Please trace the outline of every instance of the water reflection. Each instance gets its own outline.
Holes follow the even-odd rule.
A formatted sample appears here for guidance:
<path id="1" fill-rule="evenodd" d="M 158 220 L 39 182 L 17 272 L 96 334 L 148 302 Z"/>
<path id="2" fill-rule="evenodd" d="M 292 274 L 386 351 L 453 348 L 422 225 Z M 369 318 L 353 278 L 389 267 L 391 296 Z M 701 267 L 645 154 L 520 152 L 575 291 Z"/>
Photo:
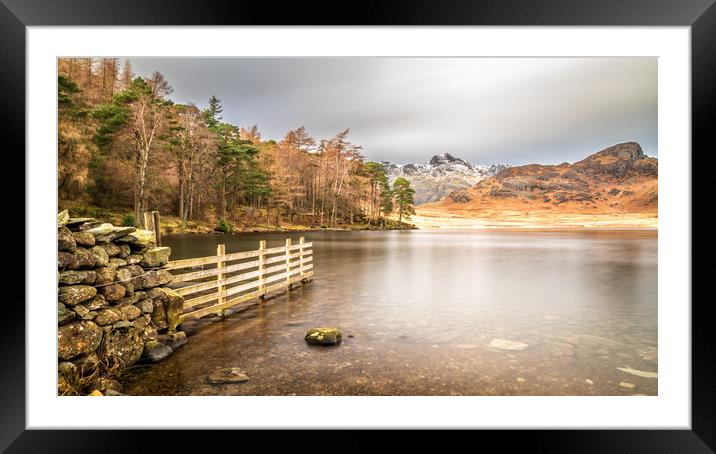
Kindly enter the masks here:
<path id="1" fill-rule="evenodd" d="M 200 329 L 188 323 L 190 342 L 164 363 L 132 371 L 126 383 L 129 394 L 344 395 L 608 395 L 657 394 L 657 379 L 634 376 L 616 369 L 621 366 L 646 371 L 657 371 L 657 239 L 655 231 L 414 231 L 406 232 L 317 232 L 304 234 L 308 241 L 315 241 L 315 281 L 218 323 L 199 322 Z M 199 235 L 164 238 L 175 259 L 214 254 L 218 242 L 226 243 L 227 252 L 256 249 L 259 239 L 268 239 L 269 247 L 283 245 L 287 234 L 248 234 L 231 236 Z M 334 348 L 309 347 L 302 340 L 307 328 L 324 325 L 342 328 L 345 342 Z M 241 367 L 252 380 L 236 385 L 210 385 L 205 378 L 215 367 Z M 502 351 L 488 346 L 495 337 L 529 344 L 523 351 Z"/>

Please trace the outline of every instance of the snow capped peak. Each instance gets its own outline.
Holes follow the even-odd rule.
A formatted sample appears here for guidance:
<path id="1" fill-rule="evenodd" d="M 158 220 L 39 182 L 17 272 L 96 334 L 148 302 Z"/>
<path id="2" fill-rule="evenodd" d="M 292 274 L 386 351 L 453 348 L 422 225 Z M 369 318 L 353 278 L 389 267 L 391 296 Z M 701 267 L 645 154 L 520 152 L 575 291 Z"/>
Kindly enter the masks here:
<path id="1" fill-rule="evenodd" d="M 465 176 L 479 177 L 480 179 L 492 176 L 508 166 L 504 164 L 478 165 L 472 164 L 460 158 L 454 156 L 448 153 L 440 155 L 434 155 L 427 163 L 421 164 L 412 163 L 406 164 L 397 164 L 386 161 L 382 161 L 386 169 L 388 176 L 394 178 L 400 176 L 431 176 L 435 177 L 456 175 Z"/>

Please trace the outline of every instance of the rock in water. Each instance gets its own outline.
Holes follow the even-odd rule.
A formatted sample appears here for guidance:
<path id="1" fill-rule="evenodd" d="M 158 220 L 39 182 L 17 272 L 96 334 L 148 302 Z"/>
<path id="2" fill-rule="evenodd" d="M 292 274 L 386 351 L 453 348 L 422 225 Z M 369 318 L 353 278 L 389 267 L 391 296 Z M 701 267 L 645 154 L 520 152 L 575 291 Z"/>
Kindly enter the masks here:
<path id="1" fill-rule="evenodd" d="M 509 340 L 499 339 L 494 339 L 490 342 L 489 346 L 493 348 L 500 349 L 500 350 L 521 351 L 528 347 L 528 344 L 523 343 Z"/>
<path id="2" fill-rule="evenodd" d="M 237 383 L 241 383 L 249 381 L 249 377 L 238 368 L 235 367 L 231 368 L 221 368 L 217 369 L 210 374 L 207 378 L 208 382 L 214 384 Z"/>
<path id="3" fill-rule="evenodd" d="M 305 337 L 305 341 L 309 344 L 316 345 L 334 345 L 340 343 L 342 339 L 342 334 L 340 330 L 336 328 L 313 328 L 308 331 Z"/>
<path id="4" fill-rule="evenodd" d="M 637 376 L 645 378 L 657 378 L 659 373 L 655 372 L 642 371 L 634 369 L 633 369 L 629 367 L 618 367 L 617 369 L 623 372 L 631 374 Z"/>
<path id="5" fill-rule="evenodd" d="M 68 360 L 79 355 L 92 352 L 99 347 L 102 337 L 103 331 L 98 325 L 90 321 L 79 321 L 60 326 L 58 329 L 58 357 L 63 360 Z"/>
<path id="6" fill-rule="evenodd" d="M 149 362 L 156 363 L 161 361 L 165 359 L 173 353 L 172 348 L 162 343 L 155 341 L 149 341 L 144 344 L 144 347 L 141 359 Z"/>
<path id="7" fill-rule="evenodd" d="M 156 247 L 147 250 L 143 255 L 143 259 L 140 263 L 141 266 L 147 268 L 155 268 L 163 266 L 168 263 L 171 251 L 170 247 Z"/>

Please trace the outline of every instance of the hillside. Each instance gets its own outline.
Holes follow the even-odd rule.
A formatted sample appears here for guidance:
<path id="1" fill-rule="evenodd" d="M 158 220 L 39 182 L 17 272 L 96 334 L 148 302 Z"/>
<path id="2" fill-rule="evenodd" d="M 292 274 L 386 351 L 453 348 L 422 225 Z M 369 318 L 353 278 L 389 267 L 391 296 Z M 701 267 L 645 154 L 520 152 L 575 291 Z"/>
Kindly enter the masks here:
<path id="1" fill-rule="evenodd" d="M 534 164 L 506 168 L 493 177 L 482 180 L 470 188 L 453 191 L 445 199 L 419 207 L 417 223 L 426 226 L 435 226 L 441 224 L 436 218 L 469 219 L 478 219 L 480 225 L 502 225 L 597 226 L 605 224 L 611 226 L 656 227 L 658 211 L 658 159 L 645 155 L 639 144 L 628 142 L 609 147 L 573 164 L 546 165 Z"/>
<path id="2" fill-rule="evenodd" d="M 462 159 L 453 156 L 448 153 L 440 155 L 435 155 L 427 163 L 419 164 L 414 163 L 406 164 L 397 164 L 386 161 L 382 161 L 385 167 L 388 178 L 391 183 L 398 177 L 403 177 L 409 180 L 415 191 L 415 204 L 419 205 L 440 200 L 456 190 L 469 188 L 481 180 L 495 175 L 508 166 L 502 164 L 482 165 L 470 163 Z"/>

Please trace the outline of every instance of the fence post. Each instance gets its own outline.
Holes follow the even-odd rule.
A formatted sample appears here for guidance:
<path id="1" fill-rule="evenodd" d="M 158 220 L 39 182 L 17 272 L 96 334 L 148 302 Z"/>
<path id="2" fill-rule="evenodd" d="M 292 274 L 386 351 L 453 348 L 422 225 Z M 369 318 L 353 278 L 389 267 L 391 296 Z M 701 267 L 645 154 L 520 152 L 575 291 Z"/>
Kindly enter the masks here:
<path id="1" fill-rule="evenodd" d="M 144 212 L 143 215 L 143 228 L 146 230 L 154 230 L 154 226 L 153 225 L 154 221 L 153 216 L 151 212 Z"/>
<path id="2" fill-rule="evenodd" d="M 152 211 L 151 214 L 152 214 L 153 222 L 153 229 L 155 233 L 156 242 L 156 246 L 161 246 L 161 241 L 160 222 L 160 218 L 159 211 Z"/>
<path id="3" fill-rule="evenodd" d="M 301 235 L 299 242 L 299 274 L 301 278 L 301 281 L 303 281 L 304 272 L 303 268 L 304 260 L 303 254 L 304 256 L 304 248 L 305 238 Z"/>
<path id="4" fill-rule="evenodd" d="M 291 279 L 290 260 L 290 250 L 292 242 L 290 238 L 287 238 L 286 241 L 286 259 L 285 257 L 286 271 L 287 275 L 286 279 L 289 284 L 288 283 L 288 287 L 289 291 L 291 289 L 291 285 L 290 283 Z"/>
<path id="5" fill-rule="evenodd" d="M 258 277 L 260 298 L 264 300 L 265 294 L 264 276 L 265 270 L 265 264 L 264 251 L 266 248 L 266 241 L 261 239 L 259 243 L 258 268 L 259 275 Z"/>
<path id="6" fill-rule="evenodd" d="M 224 268 L 225 262 L 224 263 L 225 249 L 225 244 L 217 244 L 217 269 Z M 219 295 L 218 298 L 218 304 L 220 305 L 225 302 L 225 297 L 220 293 L 224 291 L 224 286 L 222 282 L 224 278 L 223 271 L 217 275 L 217 280 L 219 283 L 217 289 Z M 221 308 L 220 316 L 225 316 L 225 310 Z"/>

